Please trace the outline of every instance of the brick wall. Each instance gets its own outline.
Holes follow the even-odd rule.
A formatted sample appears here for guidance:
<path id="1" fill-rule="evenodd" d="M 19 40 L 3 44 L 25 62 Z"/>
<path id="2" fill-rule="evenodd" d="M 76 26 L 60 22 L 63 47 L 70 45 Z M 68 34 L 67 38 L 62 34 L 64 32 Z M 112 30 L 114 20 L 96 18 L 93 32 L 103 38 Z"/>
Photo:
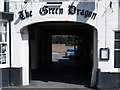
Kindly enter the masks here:
<path id="1" fill-rule="evenodd" d="M 65 46 L 65 44 L 52 44 L 52 52 L 59 52 L 64 53 L 67 48 L 73 48 L 75 46 Z"/>

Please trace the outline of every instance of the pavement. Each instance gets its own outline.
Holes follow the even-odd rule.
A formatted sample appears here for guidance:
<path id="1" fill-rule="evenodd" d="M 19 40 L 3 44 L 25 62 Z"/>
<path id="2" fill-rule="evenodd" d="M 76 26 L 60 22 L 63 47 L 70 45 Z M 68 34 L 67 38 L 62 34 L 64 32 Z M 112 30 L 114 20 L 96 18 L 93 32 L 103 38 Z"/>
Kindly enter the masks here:
<path id="1" fill-rule="evenodd" d="M 113 89 L 115 88 L 111 89 L 113 88 L 104 89 L 100 88 L 102 89 L 98 89 L 86 88 L 25 88 L 11 87 L 7 87 L 5 88 L 0 88 L 0 90 L 120 90 L 120 88 L 117 88 Z"/>

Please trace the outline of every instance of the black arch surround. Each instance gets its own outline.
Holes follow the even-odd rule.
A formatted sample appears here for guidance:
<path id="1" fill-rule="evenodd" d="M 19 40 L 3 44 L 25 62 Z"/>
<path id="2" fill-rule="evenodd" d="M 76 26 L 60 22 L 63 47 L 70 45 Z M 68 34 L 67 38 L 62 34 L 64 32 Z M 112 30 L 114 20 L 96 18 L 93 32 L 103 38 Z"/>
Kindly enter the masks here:
<path id="1" fill-rule="evenodd" d="M 74 33 L 75 32 L 76 33 L 76 32 L 79 32 L 79 30 L 75 30 L 77 28 L 79 27 L 80 30 L 85 29 L 87 30 L 89 28 L 89 29 L 93 29 L 94 27 L 88 24 L 85 23 L 81 23 L 81 22 L 72 22 L 72 21 L 46 21 L 46 22 L 39 22 L 39 23 L 35 23 L 28 26 L 29 27 L 29 26 L 38 27 L 42 29 L 45 29 L 45 30 L 53 30 L 53 32 L 56 32 L 56 31 L 54 31 L 56 28 L 58 31 L 57 32 L 60 33 L 61 31 L 59 32 L 59 30 L 61 30 L 62 27 L 62 30 L 65 30 L 68 29 L 69 26 L 69 32 L 73 32 Z M 48 26 L 46 27 L 46 26 Z M 65 27 L 63 28 L 63 27 Z M 73 32 L 73 31 L 75 31 Z M 58 28 L 59 27 L 59 28 Z M 74 29 L 74 30 L 73 29 Z M 67 33 L 67 32 L 66 33 Z"/>
<path id="2" fill-rule="evenodd" d="M 90 86 L 92 74 L 93 64 L 93 47 L 94 39 L 93 41 L 94 33 L 95 32 L 93 32 L 95 28 L 92 26 L 88 24 L 76 22 L 64 21 L 50 21 L 46 22 L 42 22 L 33 24 L 29 26 L 28 25 L 29 37 L 30 60 L 30 77 L 31 75 L 30 81 L 33 80 L 31 79 L 36 80 L 36 78 L 37 77 L 31 77 L 33 76 L 35 75 L 32 73 L 37 71 L 41 72 L 40 70 L 43 68 L 49 68 L 52 62 L 52 42 L 51 35 L 77 35 L 80 39 L 83 42 L 77 46 L 81 47 L 79 49 L 80 51 L 77 56 L 78 56 L 77 59 L 80 59 L 82 56 L 82 60 L 80 60 L 80 66 L 84 69 L 80 69 L 79 73 L 80 72 L 83 73 L 87 73 L 89 78 L 89 86 Z M 71 81 L 68 82 L 66 81 L 68 83 L 75 83 Z M 45 81 L 39 77 L 39 78 L 37 79 Z M 34 70 L 34 68 L 36 68 L 35 70 L 37 70 L 34 72 Z M 60 80 L 52 80 L 54 81 L 58 81 Z M 82 83 L 78 83 L 76 84 L 80 84 Z M 64 82 L 64 81 L 60 81 L 62 82 Z M 35 63 L 36 62 L 38 63 Z"/>

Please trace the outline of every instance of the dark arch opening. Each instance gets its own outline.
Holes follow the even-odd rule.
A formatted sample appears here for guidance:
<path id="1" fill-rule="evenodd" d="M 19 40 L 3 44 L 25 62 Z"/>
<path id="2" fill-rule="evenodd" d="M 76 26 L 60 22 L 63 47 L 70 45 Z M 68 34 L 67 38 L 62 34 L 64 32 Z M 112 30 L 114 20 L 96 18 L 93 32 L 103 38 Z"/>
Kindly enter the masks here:
<path id="1" fill-rule="evenodd" d="M 60 21 L 52 21 L 50 22 L 42 22 L 30 25 L 28 28 L 29 28 L 29 38 L 30 54 L 29 52 L 30 58 L 30 81 L 35 80 L 46 82 L 48 83 L 49 81 L 54 82 L 60 82 L 70 84 L 79 85 L 83 85 L 89 88 L 91 79 L 93 64 L 93 29 L 95 28 L 87 24 L 75 22 L 71 22 L 65 21 L 66 22 Z M 64 61 L 61 63 L 53 64 L 52 59 L 52 35 L 73 35 L 78 36 L 80 41 L 82 41 L 77 44 L 78 48 L 78 51 L 74 60 L 72 60 L 71 64 L 64 64 L 67 63 L 72 59 L 67 60 L 65 59 L 60 60 L 59 58 L 59 61 Z"/>

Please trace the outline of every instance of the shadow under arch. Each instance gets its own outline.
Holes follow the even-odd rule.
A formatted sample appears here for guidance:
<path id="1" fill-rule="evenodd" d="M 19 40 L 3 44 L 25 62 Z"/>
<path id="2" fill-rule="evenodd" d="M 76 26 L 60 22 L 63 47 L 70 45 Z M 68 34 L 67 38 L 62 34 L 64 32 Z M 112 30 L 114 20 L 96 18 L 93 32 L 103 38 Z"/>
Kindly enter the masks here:
<path id="1" fill-rule="evenodd" d="M 44 39 L 45 37 L 50 38 L 49 35 L 76 35 L 80 36 L 84 43 L 83 42 L 83 47 L 87 49 L 85 49 L 83 50 L 84 56 L 84 60 L 86 60 L 84 63 L 87 63 L 87 58 L 88 60 L 89 58 L 89 63 L 92 63 L 91 70 L 92 70 L 91 73 L 92 73 L 91 75 L 90 86 L 95 86 L 96 84 L 96 80 L 97 76 L 96 74 L 98 66 L 97 55 L 97 29 L 95 27 L 85 23 L 76 22 L 68 21 L 50 21 L 46 22 L 41 22 L 32 24 L 27 26 L 28 27 L 23 27 L 21 30 L 24 34 L 27 29 L 27 33 L 25 34 L 29 34 L 29 42 L 31 47 L 28 49 L 30 49 L 30 71 L 33 68 L 37 70 L 39 68 L 40 64 L 38 64 L 40 60 L 38 53 L 40 49 L 39 48 L 38 42 L 41 42 L 41 40 L 48 43 L 45 38 L 45 41 Z M 46 81 L 48 82 L 50 80 L 50 81 L 54 81 L 65 82 L 57 79 L 44 79 L 44 80 L 39 78 L 39 80 Z M 52 58 L 45 54 L 41 54 L 42 58 L 46 59 L 46 61 L 48 61 L 47 59 L 48 58 Z M 32 47 L 33 43 L 32 41 L 34 41 L 38 44 L 35 45 L 37 47 Z M 75 82 L 70 81 L 66 81 L 68 83 L 73 83 Z M 31 50 L 35 49 L 36 48 L 36 50 L 35 51 L 31 51 Z M 76 84 L 82 84 L 84 83 L 74 83 Z M 42 51 L 45 51 L 45 49 L 42 49 Z M 47 52 L 52 52 L 48 50 L 47 50 Z M 43 48 L 43 46 L 40 47 Z M 45 47 L 48 48 L 48 46 Z M 43 58 L 46 57 L 48 57 L 47 58 Z M 91 46 L 86 46 L 89 45 Z M 33 59 L 34 57 L 34 61 Z M 38 45 L 38 48 L 37 46 Z M 88 54 L 85 54 L 86 53 Z M 89 57 L 86 57 L 87 56 Z"/>
<path id="2" fill-rule="evenodd" d="M 55 28 L 55 24 L 58 26 L 57 24 L 59 24 L 59 26 L 70 25 L 70 24 L 75 25 L 79 26 L 77 25 L 79 25 L 84 27 L 85 25 L 91 28 L 95 28 L 96 29 L 92 24 L 84 22 L 74 21 L 44 21 L 40 22 L 35 22 L 22 27 L 20 30 L 21 33 L 24 29 L 29 27 L 30 26 L 37 25 L 41 25 L 39 24 L 46 26 L 44 25 L 54 26 Z"/>

